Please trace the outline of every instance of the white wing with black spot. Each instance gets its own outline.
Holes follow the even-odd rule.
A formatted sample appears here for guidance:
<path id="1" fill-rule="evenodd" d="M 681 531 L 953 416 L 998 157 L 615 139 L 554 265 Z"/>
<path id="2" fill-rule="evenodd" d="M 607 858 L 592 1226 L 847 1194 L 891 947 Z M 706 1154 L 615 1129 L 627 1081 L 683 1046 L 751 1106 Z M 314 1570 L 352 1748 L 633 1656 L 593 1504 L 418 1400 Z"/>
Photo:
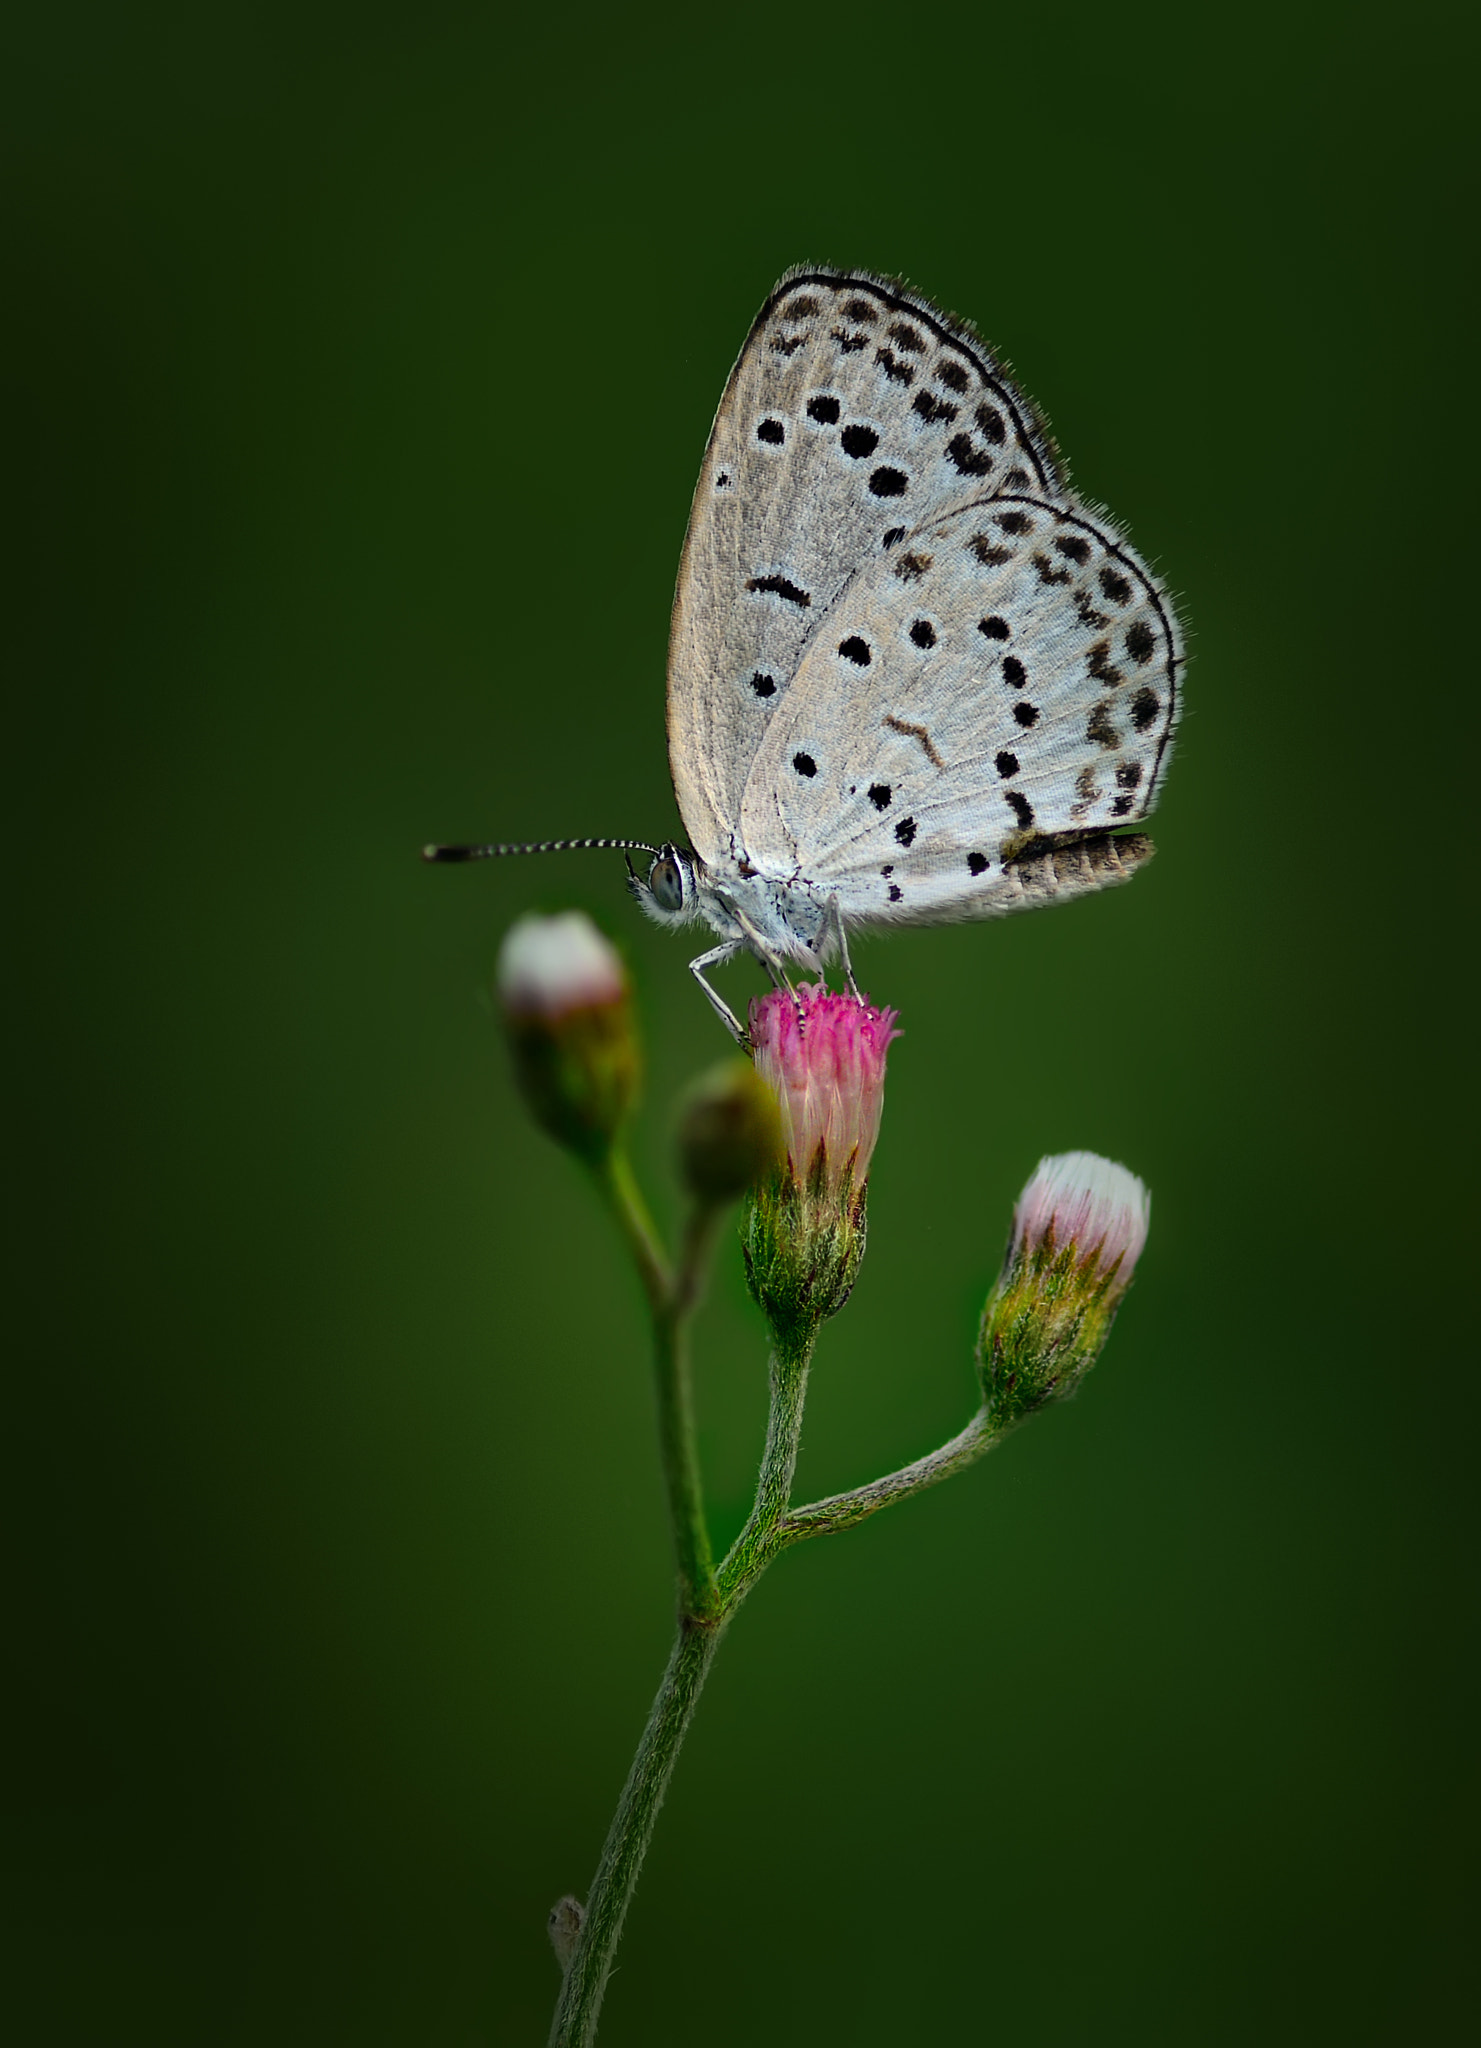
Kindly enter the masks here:
<path id="1" fill-rule="evenodd" d="M 707 863 L 731 854 L 752 761 L 783 713 L 804 649 L 856 581 L 870 576 L 885 550 L 968 496 L 1015 490 L 1058 502 L 1066 495 L 1051 443 L 1029 405 L 974 333 L 908 290 L 863 274 L 805 270 L 785 277 L 758 317 L 722 398 L 696 491 L 676 592 L 669 660 L 668 713 L 670 756 L 679 807 L 694 848 Z"/>
<path id="2" fill-rule="evenodd" d="M 818 627 L 751 763 L 739 820 L 745 855 L 771 873 L 789 872 L 836 897 L 849 925 L 992 915 L 1025 901 L 1016 863 L 1035 839 L 1104 833 L 1145 816 L 1156 799 L 1177 711 L 1181 651 L 1171 606 L 1139 559 L 1103 518 L 1029 494 L 983 497 L 916 528 L 853 581 Z"/>

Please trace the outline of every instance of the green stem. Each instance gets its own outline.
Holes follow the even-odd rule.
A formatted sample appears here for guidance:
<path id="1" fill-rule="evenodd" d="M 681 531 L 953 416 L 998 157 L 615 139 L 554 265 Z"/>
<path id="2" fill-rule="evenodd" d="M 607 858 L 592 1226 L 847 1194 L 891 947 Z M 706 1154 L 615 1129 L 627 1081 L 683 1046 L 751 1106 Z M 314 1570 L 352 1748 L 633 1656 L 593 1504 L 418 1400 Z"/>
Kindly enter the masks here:
<path id="1" fill-rule="evenodd" d="M 692 1312 L 713 1230 L 697 1215 L 688 1229 L 678 1278 L 666 1303 L 654 1313 L 655 1374 L 661 1459 L 678 1566 L 680 1616 L 690 1619 L 711 1620 L 719 1613 L 713 1564 L 704 1507 L 693 1395 L 689 1340 Z"/>
<path id="2" fill-rule="evenodd" d="M 718 1570 L 718 1582 L 721 1613 L 732 1611 L 783 1546 L 778 1533 L 786 1516 L 799 1447 L 813 1342 L 811 1337 L 797 1349 L 774 1348 L 770 1364 L 771 1400 L 767 1435 L 753 1508 L 744 1527 Z"/>
<path id="3" fill-rule="evenodd" d="M 866 1485 L 787 1512 L 776 1530 L 774 1551 L 808 1538 L 849 1528 L 897 1501 L 938 1483 L 980 1458 L 1002 1440 L 1007 1430 L 994 1426 L 985 1406 L 955 1438 L 910 1464 Z"/>
<path id="4" fill-rule="evenodd" d="M 596 1178 L 632 1255 L 651 1310 L 655 1317 L 669 1305 L 674 1285 L 662 1246 L 624 1147 L 619 1143 L 594 1167 Z"/>
<path id="5" fill-rule="evenodd" d="M 697 1445 L 689 1351 L 689 1325 L 699 1296 L 716 1225 L 712 1212 L 697 1209 L 687 1225 L 678 1274 L 672 1274 L 625 1150 L 619 1145 L 596 1167 L 598 1181 L 631 1252 L 649 1304 L 653 1328 L 656 1398 L 661 1461 L 680 1584 L 679 1613 L 707 1618 L 716 1612 L 713 1565 L 705 1517 Z"/>
<path id="6" fill-rule="evenodd" d="M 627 1909 L 674 1765 L 724 1626 L 684 1616 L 680 1622 L 675 1644 L 614 1816 L 585 1909 L 580 1935 L 565 1977 L 550 2036 L 550 2048 L 588 2048 L 595 2037 L 599 2011 Z"/>

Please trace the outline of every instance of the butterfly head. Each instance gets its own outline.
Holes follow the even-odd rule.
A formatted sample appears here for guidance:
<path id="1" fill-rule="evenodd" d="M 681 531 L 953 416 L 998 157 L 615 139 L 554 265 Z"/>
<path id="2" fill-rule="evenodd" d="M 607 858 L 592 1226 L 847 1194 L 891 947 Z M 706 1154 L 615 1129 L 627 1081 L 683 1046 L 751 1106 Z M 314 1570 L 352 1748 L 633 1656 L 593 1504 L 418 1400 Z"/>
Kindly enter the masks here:
<path id="1" fill-rule="evenodd" d="M 699 914 L 699 891 L 695 857 L 689 850 L 671 842 L 657 848 L 645 879 L 637 873 L 629 857 L 629 888 L 640 907 L 659 924 L 672 927 L 689 922 Z"/>

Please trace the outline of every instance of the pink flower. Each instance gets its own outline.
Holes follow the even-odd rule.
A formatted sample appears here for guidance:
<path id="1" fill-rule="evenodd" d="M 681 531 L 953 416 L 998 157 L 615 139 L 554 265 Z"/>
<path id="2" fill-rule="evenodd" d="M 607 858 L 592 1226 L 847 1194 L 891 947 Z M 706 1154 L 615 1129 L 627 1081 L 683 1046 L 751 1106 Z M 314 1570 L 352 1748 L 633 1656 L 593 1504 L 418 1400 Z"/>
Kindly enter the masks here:
<path id="1" fill-rule="evenodd" d="M 849 995 L 830 993 L 822 984 L 771 992 L 750 1006 L 750 1039 L 757 1073 L 774 1089 L 779 1103 L 783 1158 L 753 1193 L 743 1231 L 747 1276 L 754 1297 L 767 1315 L 779 1359 L 805 1362 L 821 1322 L 844 1306 L 858 1274 L 866 1242 L 867 1175 L 880 1127 L 887 1051 L 895 1032 L 895 1013 Z"/>
<path id="2" fill-rule="evenodd" d="M 881 1121 L 887 1049 L 894 1037 L 896 1012 L 817 985 L 803 985 L 795 993 L 776 989 L 751 1003 L 749 1029 L 756 1068 L 777 1090 L 781 1111 L 783 1139 L 792 1179 L 805 1183 L 818 1169 L 834 1184 L 848 1177 L 861 1188 L 867 1176 Z"/>
<path id="3" fill-rule="evenodd" d="M 1036 1253 L 1074 1248 L 1074 1261 L 1088 1279 L 1114 1276 L 1116 1294 L 1124 1293 L 1147 1239 L 1151 1198 L 1144 1184 L 1124 1167 L 1087 1151 L 1042 1158 L 1015 1207 L 1013 1238 L 1009 1254 L 1009 1265 Z"/>

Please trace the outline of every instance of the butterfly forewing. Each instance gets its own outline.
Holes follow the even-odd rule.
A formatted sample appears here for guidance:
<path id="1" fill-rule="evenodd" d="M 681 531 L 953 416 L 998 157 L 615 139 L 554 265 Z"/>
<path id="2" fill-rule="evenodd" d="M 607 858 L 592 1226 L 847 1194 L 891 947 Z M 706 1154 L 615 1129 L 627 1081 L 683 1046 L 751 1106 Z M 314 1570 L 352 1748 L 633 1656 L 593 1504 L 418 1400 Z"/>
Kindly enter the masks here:
<path id="1" fill-rule="evenodd" d="M 741 835 L 748 856 L 836 894 L 850 922 L 993 913 L 1023 900 L 1008 870 L 1034 838 L 1106 831 L 1142 817 L 1153 805 L 1176 709 L 1179 652 L 1173 616 L 1149 573 L 1107 523 L 1038 496 L 984 496 L 915 529 L 853 580 L 815 631 L 752 763 L 741 810 Z"/>
<path id="2" fill-rule="evenodd" d="M 669 670 L 669 751 L 681 813 L 697 852 L 710 863 L 735 850 L 735 830 L 754 757 L 782 712 L 805 649 L 858 579 L 872 576 L 905 535 L 983 491 L 1028 493 L 1054 501 L 1066 494 L 1048 439 L 1029 406 L 979 341 L 912 293 L 863 274 L 803 272 L 784 279 L 758 318 L 722 398 L 694 501 L 675 603 Z"/>

